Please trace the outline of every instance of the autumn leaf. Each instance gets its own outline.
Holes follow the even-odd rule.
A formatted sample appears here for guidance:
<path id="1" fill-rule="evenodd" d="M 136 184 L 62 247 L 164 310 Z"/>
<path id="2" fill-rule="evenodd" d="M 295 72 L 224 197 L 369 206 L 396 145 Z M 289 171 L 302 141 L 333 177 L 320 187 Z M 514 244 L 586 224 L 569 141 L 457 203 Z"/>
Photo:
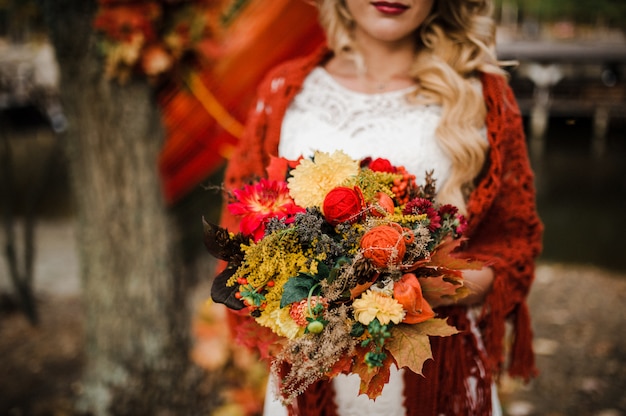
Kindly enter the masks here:
<path id="1" fill-rule="evenodd" d="M 448 297 L 457 300 L 466 296 L 469 295 L 470 291 L 467 287 L 463 286 L 463 283 L 446 277 L 444 274 L 440 276 L 426 277 L 420 277 L 419 280 L 422 290 L 424 298 L 429 302 L 437 298 Z"/>
<path id="2" fill-rule="evenodd" d="M 455 301 L 467 296 L 471 292 L 468 288 L 464 286 L 463 270 L 478 270 L 484 267 L 487 263 L 467 258 L 462 258 L 460 254 L 452 254 L 460 246 L 464 239 L 446 239 L 439 245 L 434 250 L 428 262 L 420 265 L 421 270 L 415 272 L 419 277 L 420 282 L 424 296 L 427 300 L 431 301 L 437 298 L 445 297 L 453 299 Z"/>
<path id="3" fill-rule="evenodd" d="M 215 224 L 208 222 L 203 218 L 202 219 L 204 234 L 204 243 L 207 250 L 211 255 L 219 259 L 224 260 L 229 260 L 229 258 L 225 255 L 224 250 L 224 243 L 223 239 L 218 237 L 225 234 L 228 237 L 227 231 L 221 227 Z"/>
<path id="4" fill-rule="evenodd" d="M 345 374 L 350 373 L 353 365 L 353 355 L 342 355 L 339 359 L 331 368 L 326 374 L 330 379 L 340 374 Z"/>
<path id="5" fill-rule="evenodd" d="M 268 179 L 272 180 L 281 181 L 285 181 L 287 177 L 287 174 L 289 166 L 289 161 L 283 157 L 270 156 L 270 162 L 266 169 Z"/>
<path id="6" fill-rule="evenodd" d="M 208 222 L 202 217 L 203 229 L 204 233 L 203 238 L 204 244 L 207 250 L 210 254 L 218 259 L 226 261 L 234 265 L 238 265 L 242 260 L 243 256 L 240 245 L 249 243 L 249 238 L 240 233 L 231 236 L 228 230 L 215 224 Z"/>
<path id="7" fill-rule="evenodd" d="M 422 374 L 423 363 L 427 360 L 433 358 L 431 349 L 429 336 L 450 336 L 460 332 L 455 328 L 447 324 L 446 320 L 436 318 L 422 323 L 413 325 L 401 324 L 393 327 L 391 331 L 393 336 L 385 342 L 385 347 L 390 353 L 396 361 L 399 368 L 405 367 L 418 374 Z"/>
<path id="8" fill-rule="evenodd" d="M 484 262 L 466 258 L 462 258 L 458 252 L 456 255 L 452 254 L 466 239 L 462 238 L 456 239 L 447 238 L 434 249 L 430 257 L 430 260 L 427 266 L 433 266 L 450 270 L 461 270 L 468 269 L 479 270 L 485 266 Z"/>
<path id="9" fill-rule="evenodd" d="M 394 364 L 394 360 L 391 354 L 387 354 L 382 367 L 369 367 L 365 361 L 365 356 L 372 348 L 356 347 L 356 356 L 352 371 L 357 374 L 358 374 L 361 380 L 359 394 L 366 394 L 370 399 L 374 399 L 380 396 L 385 385 L 388 383 L 390 375 L 390 366 Z"/>
<path id="10" fill-rule="evenodd" d="M 211 287 L 211 299 L 214 301 L 225 305 L 231 309 L 236 310 L 242 310 L 245 306 L 241 299 L 237 298 L 236 294 L 239 290 L 239 286 L 228 286 L 227 283 L 234 274 L 236 273 L 237 269 L 233 267 L 227 267 L 214 278 Z"/>
<path id="11" fill-rule="evenodd" d="M 374 375 L 373 370 L 366 364 L 365 359 L 365 355 L 372 349 L 368 347 L 360 347 L 360 346 L 355 349 L 356 353 L 356 357 L 353 366 L 352 371 L 359 375 L 362 384 L 364 383 L 368 383 Z"/>
<path id="12" fill-rule="evenodd" d="M 302 158 L 302 156 L 296 160 L 289 160 L 285 158 L 273 156 L 270 156 L 270 162 L 266 169 L 268 179 L 272 180 L 281 181 L 285 181 L 287 178 L 290 170 L 294 169 L 299 163 Z"/>
<path id="13" fill-rule="evenodd" d="M 261 358 L 266 359 L 274 355 L 272 349 L 281 348 L 280 342 L 283 340 L 269 328 L 258 325 L 252 318 L 248 316 L 240 315 L 235 331 L 235 338 L 237 343 L 251 349 L 258 349 Z"/>
<path id="14" fill-rule="evenodd" d="M 384 386 L 389 382 L 390 376 L 390 366 L 393 365 L 393 359 L 389 353 L 384 361 L 382 367 L 373 367 L 372 376 L 367 384 L 362 381 L 360 387 L 359 394 L 366 394 L 371 399 L 375 399 L 382 394 Z"/>
<path id="15" fill-rule="evenodd" d="M 374 282 L 372 280 L 371 282 L 367 282 L 363 284 L 357 284 L 352 288 L 350 290 L 350 299 L 354 299 L 364 292 L 372 286 Z"/>

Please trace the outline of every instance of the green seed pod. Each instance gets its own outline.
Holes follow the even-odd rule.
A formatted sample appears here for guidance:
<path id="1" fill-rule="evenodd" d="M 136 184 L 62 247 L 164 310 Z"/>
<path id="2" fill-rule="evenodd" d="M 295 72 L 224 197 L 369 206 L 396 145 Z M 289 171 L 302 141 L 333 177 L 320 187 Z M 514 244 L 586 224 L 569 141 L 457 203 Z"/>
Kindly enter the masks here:
<path id="1" fill-rule="evenodd" d="M 315 334 L 317 334 L 321 333 L 324 328 L 324 326 L 322 322 L 315 320 L 310 322 L 307 326 L 307 327 L 308 332 Z"/>

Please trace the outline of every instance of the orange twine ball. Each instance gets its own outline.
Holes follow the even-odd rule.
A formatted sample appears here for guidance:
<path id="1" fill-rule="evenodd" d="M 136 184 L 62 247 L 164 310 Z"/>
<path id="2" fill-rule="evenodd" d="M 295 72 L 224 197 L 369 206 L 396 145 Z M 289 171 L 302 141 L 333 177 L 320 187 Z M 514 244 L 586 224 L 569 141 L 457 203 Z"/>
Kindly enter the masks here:
<path id="1" fill-rule="evenodd" d="M 374 228 L 363 235 L 360 245 L 363 250 L 364 257 L 369 258 L 376 267 L 385 267 L 390 265 L 399 264 L 402 260 L 406 252 L 405 239 L 401 232 L 395 227 L 385 225 L 381 225 Z"/>

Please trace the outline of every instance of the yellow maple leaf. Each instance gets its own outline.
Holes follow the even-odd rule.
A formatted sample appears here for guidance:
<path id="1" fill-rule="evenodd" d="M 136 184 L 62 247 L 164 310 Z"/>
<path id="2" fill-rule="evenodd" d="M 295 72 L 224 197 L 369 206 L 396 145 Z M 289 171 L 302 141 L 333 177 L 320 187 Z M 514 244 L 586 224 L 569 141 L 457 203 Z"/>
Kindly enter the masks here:
<path id="1" fill-rule="evenodd" d="M 385 347 L 394 358 L 399 368 L 405 367 L 418 374 L 422 374 L 423 365 L 426 360 L 433 358 L 431 349 L 429 336 L 450 336 L 459 332 L 456 328 L 448 324 L 445 319 L 430 319 L 430 320 L 417 324 L 412 325 L 408 324 L 401 324 L 393 327 L 391 331 L 392 337 L 385 342 Z"/>

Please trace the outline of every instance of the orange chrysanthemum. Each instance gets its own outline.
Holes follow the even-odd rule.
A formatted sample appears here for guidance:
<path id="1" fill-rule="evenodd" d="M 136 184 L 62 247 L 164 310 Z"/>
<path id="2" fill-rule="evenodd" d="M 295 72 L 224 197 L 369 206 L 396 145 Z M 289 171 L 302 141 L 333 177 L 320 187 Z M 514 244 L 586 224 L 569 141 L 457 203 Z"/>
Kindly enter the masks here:
<path id="1" fill-rule="evenodd" d="M 328 300 L 318 296 L 311 297 L 310 306 L 308 299 L 304 299 L 299 302 L 292 304 L 290 308 L 290 315 L 292 318 L 299 326 L 304 327 L 308 325 L 307 318 L 314 318 L 309 313 L 309 308 L 314 308 L 318 304 L 322 304 L 326 309 L 328 306 Z"/>

